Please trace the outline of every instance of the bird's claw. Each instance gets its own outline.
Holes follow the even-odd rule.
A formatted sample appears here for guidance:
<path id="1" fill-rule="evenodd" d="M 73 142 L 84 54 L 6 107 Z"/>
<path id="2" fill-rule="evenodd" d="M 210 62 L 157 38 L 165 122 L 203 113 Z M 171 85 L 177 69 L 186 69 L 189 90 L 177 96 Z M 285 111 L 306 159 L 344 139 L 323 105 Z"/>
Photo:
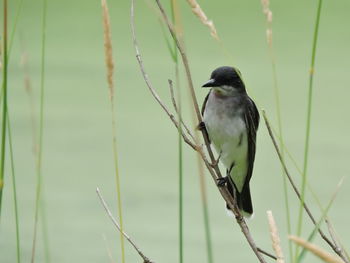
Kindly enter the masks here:
<path id="1" fill-rule="evenodd" d="M 201 131 L 206 129 L 205 123 L 203 121 L 199 123 L 197 127 L 197 129 Z"/>
<path id="2" fill-rule="evenodd" d="M 228 181 L 228 177 L 227 176 L 225 177 L 217 178 L 216 181 L 218 187 L 222 187 L 226 185 Z"/>

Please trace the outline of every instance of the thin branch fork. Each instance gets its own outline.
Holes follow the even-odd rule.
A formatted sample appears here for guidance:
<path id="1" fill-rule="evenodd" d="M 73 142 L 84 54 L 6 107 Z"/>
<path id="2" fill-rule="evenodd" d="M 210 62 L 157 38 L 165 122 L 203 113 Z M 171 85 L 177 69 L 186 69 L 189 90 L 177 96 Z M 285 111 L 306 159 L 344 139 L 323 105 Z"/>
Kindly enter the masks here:
<path id="1" fill-rule="evenodd" d="M 198 123 L 202 123 L 202 118 L 195 93 L 191 74 L 189 66 L 189 63 L 182 44 L 179 40 L 177 36 L 176 32 L 173 26 L 169 20 L 165 12 L 163 7 L 159 1 L 160 0 L 156 0 L 156 2 L 159 8 L 165 22 L 176 44 L 178 50 L 181 56 L 182 60 L 185 70 L 188 83 L 188 87 L 189 87 L 192 100 L 195 111 L 197 117 Z M 210 141 L 205 131 L 201 130 L 202 134 L 211 162 L 214 163 L 215 161 L 214 155 L 210 146 Z M 222 177 L 219 167 L 216 165 L 214 168 L 217 175 L 217 179 Z"/>
<path id="2" fill-rule="evenodd" d="M 142 74 L 143 77 L 149 90 L 154 98 L 156 100 L 163 110 L 165 112 L 176 127 L 178 130 L 179 128 L 179 124 L 178 122 L 168 108 L 163 102 L 160 97 L 156 91 L 153 87 L 149 78 L 144 68 L 143 61 L 142 61 L 136 37 L 135 29 L 133 21 L 133 13 L 134 15 L 133 7 L 133 3 L 132 1 L 131 11 L 132 15 L 131 16 L 132 21 L 131 23 L 132 27 L 133 43 L 135 49 L 137 61 L 138 61 Z M 192 149 L 197 150 L 197 147 L 194 141 L 190 140 L 186 134 L 184 133 L 182 129 L 180 130 L 181 134 L 184 140 Z M 193 137 L 192 133 L 190 136 Z"/>
<path id="3" fill-rule="evenodd" d="M 140 256 L 144 261 L 144 263 L 154 263 L 156 262 L 152 261 L 146 256 L 143 253 L 138 247 L 135 243 L 130 237 L 130 236 L 125 233 L 125 232 L 121 230 L 120 226 L 112 214 L 99 189 L 100 188 L 96 188 L 96 192 L 99 198 L 101 203 L 109 217 L 115 226 L 118 230 L 118 231 L 122 233 L 123 235 L 127 240 L 134 248 Z"/>
<path id="4" fill-rule="evenodd" d="M 175 111 L 180 118 L 182 126 L 184 127 L 187 133 L 192 139 L 195 143 L 196 141 L 196 140 L 194 136 L 186 124 L 180 116 L 180 114 L 176 101 L 174 93 L 173 85 L 173 81 L 169 79 L 168 81 L 169 85 L 170 92 L 171 98 L 173 105 Z"/>
<path id="5" fill-rule="evenodd" d="M 266 116 L 266 114 L 264 110 L 263 111 L 263 117 L 269 134 L 272 140 L 273 144 L 278 156 L 284 170 L 291 185 L 299 200 L 302 201 L 300 193 L 295 184 L 287 168 L 283 158 L 282 159 L 282 155 L 272 131 L 271 126 Z M 323 240 L 330 246 L 333 250 L 344 262 L 349 263 L 349 261 L 340 248 L 329 239 L 319 227 L 318 226 L 318 231 Z M 304 208 L 312 222 L 317 227 L 317 223 L 315 219 L 307 205 L 304 199 L 303 206 Z"/>
<path id="6" fill-rule="evenodd" d="M 248 227 L 238 208 L 238 206 L 226 187 L 218 187 L 219 190 L 222 196 L 234 214 L 239 225 L 250 246 L 261 263 L 267 263 L 261 254 L 271 256 L 271 254 L 266 252 L 261 252 L 262 250 L 257 247 L 251 235 Z M 181 55 L 185 69 L 189 87 L 191 92 L 191 95 L 198 121 L 202 123 L 202 117 L 200 113 L 197 100 L 195 94 L 188 61 L 184 50 L 177 37 L 172 25 L 169 21 L 165 12 L 162 6 L 158 0 L 156 0 L 158 6 L 173 38 Z M 143 62 L 140 54 L 136 38 L 134 19 L 134 1 L 131 0 L 131 24 L 134 48 L 135 48 L 136 56 L 138 62 L 144 79 L 152 95 L 161 106 L 176 127 L 178 128 L 178 123 L 165 105 L 155 91 L 144 68 Z M 201 146 L 191 144 L 186 136 L 182 130 L 181 132 L 186 143 L 190 145 L 193 149 L 199 153 L 214 181 L 222 177 L 221 173 L 210 146 L 209 139 L 205 131 L 202 130 L 202 134 L 205 142 L 206 148 L 210 158 L 210 163 L 208 160 Z M 276 259 L 273 255 L 272 258 Z"/>

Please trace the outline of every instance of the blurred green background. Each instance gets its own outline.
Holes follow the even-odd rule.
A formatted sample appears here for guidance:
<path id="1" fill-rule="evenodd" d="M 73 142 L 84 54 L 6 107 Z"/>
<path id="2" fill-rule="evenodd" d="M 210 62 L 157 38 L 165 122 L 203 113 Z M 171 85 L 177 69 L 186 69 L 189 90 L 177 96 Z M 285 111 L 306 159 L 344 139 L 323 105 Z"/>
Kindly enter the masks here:
<path id="1" fill-rule="evenodd" d="M 101 10 L 99 0 L 52 1 L 48 2 L 45 114 L 43 161 L 44 195 L 46 204 L 51 254 L 51 262 L 109 262 L 103 234 L 106 236 L 116 262 L 120 262 L 119 236 L 104 212 L 94 191 L 98 186 L 116 215 L 115 182 L 111 136 L 110 106 L 105 75 Z M 125 229 L 148 256 L 157 262 L 178 263 L 177 132 L 151 96 L 144 83 L 137 64 L 131 38 L 129 1 L 109 1 L 113 35 L 115 67 L 118 138 L 118 144 Z M 345 176 L 345 182 L 330 212 L 330 217 L 345 245 L 350 245 L 349 210 L 349 126 L 350 41 L 349 20 L 350 2 L 345 0 L 325 1 L 322 12 L 316 63 L 309 171 L 309 181 L 322 202 L 326 204 L 340 179 Z M 201 102 L 208 91 L 200 88 L 214 68 L 223 65 L 235 65 L 240 69 L 249 91 L 260 107 L 265 109 L 277 128 L 271 69 L 265 35 L 265 22 L 260 1 L 218 1 L 200 0 L 201 6 L 209 18 L 213 20 L 227 50 L 232 56 L 228 56 L 194 15 L 185 1 L 180 1 L 186 46 L 198 97 Z M 23 84 L 24 75 L 20 63 L 23 52 L 27 52 L 37 117 L 39 108 L 40 61 L 42 1 L 25 1 L 10 60 L 9 107 L 12 124 L 20 219 L 22 262 L 29 262 L 32 242 L 36 177 L 32 140 L 29 99 Z M 302 167 L 305 130 L 308 74 L 317 1 L 284 1 L 271 1 L 273 16 L 273 38 L 281 96 L 284 136 L 287 147 Z M 261 122 L 254 175 L 251 184 L 255 215 L 248 223 L 254 238 L 260 247 L 272 252 L 265 210 L 272 209 L 280 230 L 285 254 L 288 256 L 281 172 L 280 165 L 263 122 Z M 174 78 L 174 65 L 169 55 L 157 16 L 144 1 L 136 1 L 136 30 L 146 69 L 155 87 L 166 103 L 170 106 L 167 78 Z M 257 262 L 237 224 L 225 214 L 224 203 L 208 174 L 207 187 L 215 262 Z M 204 231 L 195 154 L 185 145 L 184 210 L 185 262 L 206 262 Z M 16 262 L 14 217 L 9 162 L 7 168 L 0 229 L 1 262 Z M 127 262 L 140 262 L 139 255 L 126 243 Z M 39 242 L 36 262 L 44 262 L 42 231 L 39 227 Z M 293 226 L 295 232 L 298 209 L 295 195 L 291 193 Z M 18 1 L 9 1 L 11 30 Z M 308 192 L 307 201 L 317 217 L 321 214 L 317 206 Z M 307 237 L 312 229 L 306 217 L 303 237 Z M 299 176 L 289 161 L 290 171 L 298 182 Z M 308 255 L 307 262 L 319 262 L 315 257 Z M 324 242 L 317 238 L 315 242 L 324 247 Z M 168 1 L 162 1 L 169 12 Z M 185 115 L 190 120 L 190 110 Z M 184 104 L 187 99 L 184 92 Z"/>

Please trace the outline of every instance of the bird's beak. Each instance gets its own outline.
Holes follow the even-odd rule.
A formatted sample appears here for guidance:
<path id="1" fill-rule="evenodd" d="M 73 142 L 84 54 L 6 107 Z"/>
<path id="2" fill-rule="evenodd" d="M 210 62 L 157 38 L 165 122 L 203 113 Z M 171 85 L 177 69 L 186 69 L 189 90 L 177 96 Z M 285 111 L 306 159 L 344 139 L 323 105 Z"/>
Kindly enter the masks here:
<path id="1" fill-rule="evenodd" d="M 203 87 L 211 87 L 215 86 L 215 79 L 210 79 L 210 80 L 206 82 L 206 83 L 201 86 Z"/>

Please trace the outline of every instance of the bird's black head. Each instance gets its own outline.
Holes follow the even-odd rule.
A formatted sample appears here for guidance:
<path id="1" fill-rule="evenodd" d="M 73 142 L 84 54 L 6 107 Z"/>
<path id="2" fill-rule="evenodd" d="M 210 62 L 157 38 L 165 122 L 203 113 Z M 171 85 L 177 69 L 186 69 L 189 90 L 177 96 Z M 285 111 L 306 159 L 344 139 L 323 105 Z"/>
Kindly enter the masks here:
<path id="1" fill-rule="evenodd" d="M 233 67 L 225 66 L 215 69 L 212 73 L 209 81 L 205 83 L 202 87 L 215 87 L 227 90 L 228 92 L 231 88 L 232 91 L 241 92 L 245 91 L 245 86 L 241 78 L 241 74 L 240 74 L 239 70 Z"/>

